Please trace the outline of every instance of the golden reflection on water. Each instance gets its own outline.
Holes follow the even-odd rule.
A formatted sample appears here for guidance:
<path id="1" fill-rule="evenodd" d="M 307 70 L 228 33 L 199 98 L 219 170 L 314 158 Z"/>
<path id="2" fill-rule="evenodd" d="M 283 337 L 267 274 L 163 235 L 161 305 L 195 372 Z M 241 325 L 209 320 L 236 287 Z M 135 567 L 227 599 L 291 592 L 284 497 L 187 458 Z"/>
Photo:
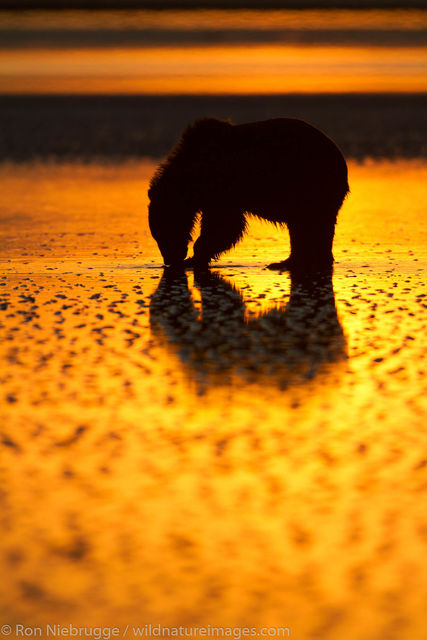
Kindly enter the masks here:
<path id="1" fill-rule="evenodd" d="M 399 10 L 351 10 L 323 9 L 321 10 L 250 10 L 238 10 L 230 11 L 224 10 L 150 11 L 146 10 L 122 11 L 66 11 L 27 11 L 13 12 L 3 11 L 0 15 L 0 28 L 16 29 L 24 31 L 60 29 L 99 30 L 107 29 L 124 30 L 137 28 L 146 30 L 151 29 L 217 30 L 242 29 L 254 27 L 258 30 L 267 30 L 281 28 L 303 30 L 317 29 L 326 30 L 338 29 L 345 30 L 363 29 L 367 30 L 380 29 L 414 30 L 426 28 L 427 22 L 426 13 L 422 10 L 411 9 Z"/>
<path id="2" fill-rule="evenodd" d="M 146 218 L 146 187 L 154 167 L 149 163 L 114 166 L 4 165 L 0 171 L 0 229 L 2 245 L 0 292 L 2 406 L 0 410 L 2 539 L 0 555 L 1 623 L 146 624 L 287 625 L 298 638 L 392 638 L 397 628 L 401 637 L 422 640 L 426 629 L 427 553 L 426 481 L 427 231 L 424 209 L 427 166 L 420 162 L 350 164 L 351 195 L 340 214 L 335 251 L 334 298 L 327 294 L 330 325 L 306 324 L 313 293 L 292 307 L 290 278 L 261 268 L 287 253 L 287 233 L 254 221 L 248 237 L 220 262 L 211 282 L 194 283 L 193 275 L 172 284 L 175 308 L 165 303 L 158 251 L 149 235 Z M 339 348 L 316 367 L 301 367 L 300 353 L 325 355 L 332 343 Z M 249 340 L 249 368 L 239 370 L 238 350 Z M 281 348 L 286 349 L 280 370 L 265 368 Z M 193 335 L 201 357 L 195 364 L 187 337 Z M 272 317 L 288 328 L 279 341 L 281 330 L 272 331 Z M 231 364 L 232 373 L 225 384 L 220 371 Z M 221 367 L 212 378 L 205 369 L 212 365 Z"/>
<path id="3" fill-rule="evenodd" d="M 301 92 L 419 92 L 427 89 L 425 33 L 427 25 L 425 12 L 419 10 L 373 11 L 324 10 L 320 11 L 277 11 L 156 11 L 44 12 L 3 12 L 0 16 L 0 30 L 5 35 L 0 52 L 0 93 L 81 93 L 85 94 L 118 93 L 154 94 L 183 93 L 265 94 Z"/>
<path id="4" fill-rule="evenodd" d="M 264 94 L 302 92 L 385 92 L 389 91 L 418 92 L 427 89 L 427 79 L 425 47 L 382 47 L 262 45 L 251 44 L 243 46 L 237 45 L 202 47 L 204 46 L 103 49 L 58 49 L 0 50 L 0 93 L 164 93 L 190 94 L 195 93 L 259 93 Z"/>

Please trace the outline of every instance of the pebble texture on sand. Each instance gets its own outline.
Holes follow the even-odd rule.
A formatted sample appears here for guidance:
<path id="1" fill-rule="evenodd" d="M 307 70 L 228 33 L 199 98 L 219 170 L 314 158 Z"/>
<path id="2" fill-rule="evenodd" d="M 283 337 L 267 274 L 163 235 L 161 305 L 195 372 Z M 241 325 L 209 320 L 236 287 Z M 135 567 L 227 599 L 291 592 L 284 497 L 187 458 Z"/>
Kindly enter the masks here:
<path id="1" fill-rule="evenodd" d="M 2 243 L 0 301 L 1 344 L 0 474 L 0 623 L 140 624 L 289 626 L 293 638 L 388 640 L 425 638 L 427 585 L 427 366 L 427 225 L 425 215 L 426 166 L 415 162 L 350 165 L 351 196 L 345 204 L 337 226 L 335 279 L 314 289 L 291 285 L 288 275 L 262 270 L 266 263 L 286 257 L 287 234 L 255 221 L 248 238 L 209 275 L 195 281 L 191 272 L 172 281 L 162 275 L 159 257 L 146 224 L 146 188 L 153 166 L 144 163 L 117 166 L 50 165 L 3 166 L 0 170 L 0 233 Z"/>

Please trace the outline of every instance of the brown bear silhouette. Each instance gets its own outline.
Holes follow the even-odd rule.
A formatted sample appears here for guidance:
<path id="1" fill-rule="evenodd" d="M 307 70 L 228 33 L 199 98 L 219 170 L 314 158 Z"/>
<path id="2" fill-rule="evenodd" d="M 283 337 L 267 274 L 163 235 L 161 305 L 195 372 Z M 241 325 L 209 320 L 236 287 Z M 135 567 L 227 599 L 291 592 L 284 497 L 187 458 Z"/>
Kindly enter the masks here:
<path id="1" fill-rule="evenodd" d="M 185 266 L 204 267 L 238 242 L 246 230 L 248 214 L 279 224 L 287 224 L 290 236 L 291 254 L 287 260 L 269 265 L 269 269 L 309 271 L 331 268 L 333 263 L 332 247 L 337 214 L 348 191 L 347 168 L 344 157 L 333 141 L 312 125 L 297 119 L 281 118 L 236 125 L 212 118 L 204 118 L 187 127 L 177 144 L 157 170 L 150 184 L 149 226 L 167 266 Z M 199 212 L 201 212 L 201 233 L 194 245 L 194 257 L 186 260 L 188 244 Z"/>

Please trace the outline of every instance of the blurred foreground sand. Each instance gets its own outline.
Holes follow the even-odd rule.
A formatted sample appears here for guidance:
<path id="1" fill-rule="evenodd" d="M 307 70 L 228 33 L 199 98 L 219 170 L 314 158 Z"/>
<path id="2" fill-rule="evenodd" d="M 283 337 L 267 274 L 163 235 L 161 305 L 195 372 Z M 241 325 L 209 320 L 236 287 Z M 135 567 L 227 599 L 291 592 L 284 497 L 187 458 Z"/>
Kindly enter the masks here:
<path id="1" fill-rule="evenodd" d="M 115 166 L 53 165 L 3 165 L 0 170 L 0 232 L 2 244 L 0 302 L 1 341 L 0 518 L 3 532 L 0 553 L 0 622 L 10 624 L 156 624 L 277 625 L 290 627 L 292 638 L 422 640 L 426 634 L 427 560 L 427 450 L 426 309 L 427 225 L 425 214 L 426 164 L 410 162 L 351 164 L 351 195 L 340 216 L 336 237 L 334 286 L 337 314 L 333 336 L 304 332 L 304 361 L 301 344 L 292 344 L 307 316 L 285 316 L 290 288 L 289 277 L 263 270 L 264 264 L 285 257 L 288 234 L 254 221 L 248 238 L 221 261 L 215 288 L 215 314 L 189 274 L 162 298 L 160 260 L 146 224 L 146 187 L 154 166 L 146 162 Z M 273 317 L 283 324 L 284 366 L 270 370 L 259 362 L 269 354 L 275 359 L 281 344 L 269 321 Z M 218 341 L 201 324 L 201 302 L 217 327 Z M 198 342 L 197 354 L 186 339 L 185 325 Z M 247 338 L 252 360 L 237 354 Z M 210 375 L 209 366 L 220 361 L 224 375 Z M 329 359 L 321 354 L 335 344 Z"/>

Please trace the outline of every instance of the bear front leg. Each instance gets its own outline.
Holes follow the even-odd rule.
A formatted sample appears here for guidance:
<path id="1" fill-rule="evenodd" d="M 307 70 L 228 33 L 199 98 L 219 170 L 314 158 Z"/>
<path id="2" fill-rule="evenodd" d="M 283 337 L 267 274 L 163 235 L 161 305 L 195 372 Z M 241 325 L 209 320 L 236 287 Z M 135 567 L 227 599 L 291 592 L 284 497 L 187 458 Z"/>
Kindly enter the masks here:
<path id="1" fill-rule="evenodd" d="M 245 231 L 246 225 L 245 215 L 242 212 L 224 211 L 219 215 L 205 210 L 202 214 L 201 231 L 200 235 L 194 245 L 194 249 L 193 266 L 206 266 L 213 260 L 218 258 L 221 254 L 234 246 L 242 237 Z"/>

